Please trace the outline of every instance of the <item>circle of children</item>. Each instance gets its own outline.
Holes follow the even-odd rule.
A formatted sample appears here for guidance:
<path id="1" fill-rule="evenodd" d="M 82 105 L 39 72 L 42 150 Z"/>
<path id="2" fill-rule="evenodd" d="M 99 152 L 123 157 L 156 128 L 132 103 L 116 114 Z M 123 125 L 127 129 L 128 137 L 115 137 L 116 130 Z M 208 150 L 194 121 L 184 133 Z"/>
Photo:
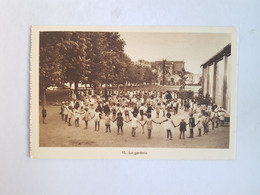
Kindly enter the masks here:
<path id="1" fill-rule="evenodd" d="M 194 99 L 177 99 L 176 93 L 152 91 L 145 91 L 135 90 L 137 91 L 118 92 L 106 99 L 96 95 L 89 96 L 82 92 L 78 99 L 72 90 L 71 101 L 63 101 L 61 107 L 61 120 L 71 126 L 74 121 L 75 128 L 80 126 L 80 120 L 85 121 L 85 129 L 88 129 L 89 122 L 93 120 L 95 124 L 95 131 L 100 131 L 100 121 L 103 120 L 105 125 L 105 133 L 111 133 L 111 123 L 116 123 L 118 135 L 123 135 L 123 129 L 124 123 L 131 123 L 131 136 L 135 138 L 138 125 L 140 125 L 143 133 L 146 128 L 148 137 L 150 140 L 153 128 L 153 123 L 158 124 L 162 124 L 167 136 L 166 140 L 172 140 L 172 129 L 178 127 L 180 132 L 179 139 L 185 139 L 185 131 L 189 125 L 190 134 L 189 138 L 194 138 L 194 129 L 197 125 L 198 132 L 197 137 L 202 136 L 202 129 L 204 134 L 208 134 L 210 125 L 212 129 L 224 126 L 224 119 L 225 113 L 224 109 L 214 104 L 208 106 L 202 105 L 198 105 Z M 189 119 L 186 123 L 184 117 L 181 117 L 181 121 L 176 124 L 177 121 L 174 121 L 175 115 L 177 115 L 180 108 L 189 114 Z M 198 118 L 195 121 L 194 114 L 197 113 Z M 152 116 L 156 116 L 153 119 Z"/>

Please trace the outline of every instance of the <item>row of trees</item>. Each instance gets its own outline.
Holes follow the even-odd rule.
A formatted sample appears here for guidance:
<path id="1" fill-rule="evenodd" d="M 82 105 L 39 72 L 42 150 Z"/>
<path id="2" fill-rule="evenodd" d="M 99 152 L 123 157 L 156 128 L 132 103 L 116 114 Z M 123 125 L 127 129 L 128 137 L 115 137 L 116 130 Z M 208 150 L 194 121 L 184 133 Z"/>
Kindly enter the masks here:
<path id="1" fill-rule="evenodd" d="M 101 85 L 112 85 L 114 86 L 130 84 L 148 83 L 156 82 L 158 77 L 157 73 L 152 71 L 151 67 L 146 67 L 133 63 L 129 57 L 124 52 L 125 41 L 120 38 L 120 34 L 116 32 L 40 32 L 40 89 L 44 105 L 46 101 L 46 89 L 50 86 L 62 86 L 66 83 L 74 84 L 77 92 L 79 83 L 88 84 L 95 88 Z"/>

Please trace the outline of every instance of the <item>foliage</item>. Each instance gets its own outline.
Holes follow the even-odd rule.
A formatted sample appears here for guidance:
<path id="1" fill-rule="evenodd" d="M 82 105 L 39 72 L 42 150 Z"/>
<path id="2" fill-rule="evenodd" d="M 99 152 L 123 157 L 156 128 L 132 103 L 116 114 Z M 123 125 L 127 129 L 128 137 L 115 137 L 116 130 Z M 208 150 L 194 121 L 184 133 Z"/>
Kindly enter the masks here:
<path id="1" fill-rule="evenodd" d="M 181 89 L 185 89 L 186 83 L 187 78 L 188 80 L 187 74 L 188 76 L 189 72 L 186 72 L 183 68 L 183 71 L 178 71 L 176 74 L 180 77 L 179 81 L 180 87 Z"/>
<path id="2" fill-rule="evenodd" d="M 198 94 L 197 98 L 196 96 L 196 101 L 198 105 L 205 105 L 207 106 L 211 104 L 212 102 L 212 100 L 209 94 L 206 94 L 206 96 L 203 95 L 203 90 L 204 89 L 200 88 Z"/>
<path id="3" fill-rule="evenodd" d="M 92 46 L 87 33 L 82 32 L 78 33 L 69 32 L 64 34 L 67 34 L 66 39 L 65 39 L 60 43 L 58 45 L 60 52 L 62 68 L 63 77 L 63 81 L 64 83 L 68 82 L 76 84 L 75 85 L 76 91 L 79 82 L 84 82 L 89 73 L 90 60 L 90 56 L 87 54 L 92 51 L 91 50 L 91 46 Z"/>
<path id="4" fill-rule="evenodd" d="M 39 48 L 40 52 L 39 61 L 39 80 L 40 86 L 39 86 L 42 103 L 44 106 L 46 103 L 46 89 L 51 86 L 60 86 L 62 82 L 62 66 L 60 62 L 62 58 L 62 57 L 59 52 L 59 46 L 58 48 L 59 43 L 63 41 L 66 35 L 62 33 L 58 32 L 40 32 L 40 43 Z"/>
<path id="5" fill-rule="evenodd" d="M 111 83 L 115 81 L 118 84 L 124 76 L 126 67 L 131 61 L 124 52 L 124 47 L 125 43 L 123 39 L 121 39 L 119 33 L 113 32 L 42 32 L 40 36 L 40 77 L 42 78 L 40 84 L 45 86 L 45 88 L 52 85 L 57 85 L 63 83 L 74 83 L 76 88 L 79 83 L 90 84 L 94 87 L 98 86 L 103 83 Z"/>
<path id="6" fill-rule="evenodd" d="M 162 71 L 162 76 L 163 78 L 162 85 L 165 85 L 165 78 L 168 73 L 169 75 L 169 71 L 170 69 L 168 65 L 167 67 L 167 63 L 165 62 L 167 62 L 165 58 L 162 62 L 162 65 L 160 67 Z"/>
<path id="7" fill-rule="evenodd" d="M 86 84 L 90 84 L 95 89 L 103 85 L 107 86 L 111 85 L 116 86 L 129 84 L 133 85 L 146 84 L 158 83 L 158 71 L 163 71 L 163 84 L 165 84 L 165 75 L 169 74 L 170 67 L 167 64 L 166 59 L 161 62 L 153 63 L 140 59 L 137 64 L 133 63 L 129 57 L 124 53 L 125 41 L 120 36 L 119 32 L 69 32 L 40 32 L 40 89 L 44 92 L 48 86 L 64 86 L 65 83 L 75 84 L 75 89 L 77 92 L 79 83 Z M 185 70 L 177 74 L 181 77 L 181 83 L 184 87 L 186 78 L 186 73 Z"/>
<path id="8" fill-rule="evenodd" d="M 57 45 L 61 42 L 63 38 L 61 33 L 55 32 L 48 32 L 42 33 L 41 31 L 40 36 L 40 53 L 39 64 L 40 86 L 41 89 L 44 90 L 50 86 L 54 85 L 58 85 L 62 82 L 61 81 L 62 70 L 60 62 L 61 58 Z"/>
<path id="9" fill-rule="evenodd" d="M 127 67 L 127 81 L 132 84 L 141 84 L 143 80 L 143 73 L 142 66 L 134 64 L 131 64 L 131 65 Z"/>
<path id="10" fill-rule="evenodd" d="M 154 80 L 154 75 L 151 68 L 146 66 L 146 67 L 143 68 L 143 74 L 144 72 L 143 77 L 143 82 L 147 83 L 152 84 L 152 83 Z"/>
<path id="11" fill-rule="evenodd" d="M 203 76 L 200 76 L 199 80 L 198 85 L 202 85 L 203 83 Z"/>
<path id="12" fill-rule="evenodd" d="M 182 98 L 187 99 L 187 98 L 192 99 L 194 96 L 194 92 L 190 90 L 186 91 L 187 90 L 180 90 L 182 91 L 178 91 L 174 92 L 176 93 L 178 98 Z"/>

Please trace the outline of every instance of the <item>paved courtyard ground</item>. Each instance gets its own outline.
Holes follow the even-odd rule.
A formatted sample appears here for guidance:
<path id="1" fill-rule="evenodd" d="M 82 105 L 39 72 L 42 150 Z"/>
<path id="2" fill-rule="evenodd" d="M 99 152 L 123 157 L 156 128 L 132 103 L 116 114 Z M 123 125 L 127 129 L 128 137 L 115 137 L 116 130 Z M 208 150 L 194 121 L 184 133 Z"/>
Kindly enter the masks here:
<path id="1" fill-rule="evenodd" d="M 94 131 L 94 120 L 89 121 L 89 129 L 84 129 L 84 121 L 80 120 L 80 127 L 70 126 L 70 127 L 63 121 L 61 119 L 59 114 L 60 108 L 59 106 L 46 106 L 47 112 L 46 124 L 42 124 L 41 113 L 40 116 L 40 136 L 39 141 L 40 147 L 154 147 L 161 148 L 159 147 L 180 148 L 229 148 L 229 127 L 220 127 L 212 131 L 211 125 L 208 135 L 202 135 L 201 137 L 197 137 L 198 133 L 197 126 L 194 130 L 195 138 L 192 139 L 188 138 L 189 134 L 189 128 L 187 128 L 186 135 L 186 139 L 179 139 L 179 129 L 172 127 L 173 140 L 166 141 L 166 130 L 163 129 L 163 124 L 153 124 L 152 137 L 151 139 L 147 139 L 147 132 L 146 127 L 143 135 L 142 132 L 142 128 L 139 124 L 137 131 L 136 137 L 131 137 L 131 122 L 127 123 L 124 123 L 123 130 L 124 131 L 123 135 L 117 135 L 117 128 L 116 123 L 111 123 L 111 133 L 105 133 L 105 129 L 104 120 L 101 120 L 100 127 L 101 127 L 99 131 Z M 178 115 L 172 115 L 172 119 L 175 124 L 179 124 L 181 116 L 185 117 L 186 123 L 188 120 L 188 112 L 184 111 L 180 109 Z M 155 113 L 151 113 L 154 120 L 159 122 L 164 120 L 164 117 L 156 118 Z M 195 121 L 197 118 L 197 114 L 195 114 Z"/>

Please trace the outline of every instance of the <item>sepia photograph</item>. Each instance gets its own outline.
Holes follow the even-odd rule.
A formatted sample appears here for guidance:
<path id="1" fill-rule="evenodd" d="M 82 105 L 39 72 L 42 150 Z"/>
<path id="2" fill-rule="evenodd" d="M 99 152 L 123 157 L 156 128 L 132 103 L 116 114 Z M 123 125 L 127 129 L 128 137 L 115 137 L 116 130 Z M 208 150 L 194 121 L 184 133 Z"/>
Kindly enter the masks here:
<path id="1" fill-rule="evenodd" d="M 27 0 L 22 2 L 2 0 L 0 4 L 2 17 L 0 70 L 1 88 L 0 102 L 2 107 L 0 138 L 1 138 L 0 195 L 60 195 L 169 195 L 260 195 L 260 119 L 259 115 L 260 79 L 260 25 L 259 18 L 260 1 L 254 0 L 211 1 L 207 0 L 135 0 L 131 1 L 117 0 L 93 0 L 59 1 L 47 0 L 41 1 Z"/>
<path id="2" fill-rule="evenodd" d="M 61 153 L 67 158 L 122 158 L 181 159 L 234 159 L 235 145 L 236 90 L 237 40 L 236 28 L 171 27 L 39 27 L 32 27 L 31 68 L 31 156 L 37 158 L 59 158 Z"/>

